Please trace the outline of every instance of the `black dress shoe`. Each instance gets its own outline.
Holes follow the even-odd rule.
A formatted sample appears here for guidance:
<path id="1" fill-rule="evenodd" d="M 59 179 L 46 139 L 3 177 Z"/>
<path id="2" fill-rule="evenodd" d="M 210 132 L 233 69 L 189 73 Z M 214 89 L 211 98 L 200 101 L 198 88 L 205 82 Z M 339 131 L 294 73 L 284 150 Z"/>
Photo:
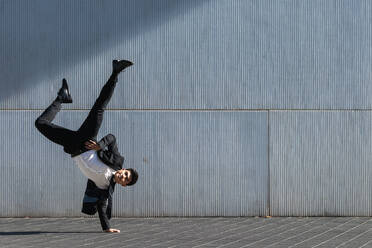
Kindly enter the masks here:
<path id="1" fill-rule="evenodd" d="M 122 60 L 118 61 L 119 60 L 113 60 L 112 65 L 113 63 L 113 72 L 115 73 L 119 73 L 125 69 L 126 68 L 133 65 L 134 64 L 130 61 L 126 60 Z"/>
<path id="2" fill-rule="evenodd" d="M 58 92 L 58 96 L 59 98 L 62 102 L 63 103 L 72 103 L 72 99 L 69 91 L 66 79 L 63 79 L 62 82 L 62 86 Z"/>

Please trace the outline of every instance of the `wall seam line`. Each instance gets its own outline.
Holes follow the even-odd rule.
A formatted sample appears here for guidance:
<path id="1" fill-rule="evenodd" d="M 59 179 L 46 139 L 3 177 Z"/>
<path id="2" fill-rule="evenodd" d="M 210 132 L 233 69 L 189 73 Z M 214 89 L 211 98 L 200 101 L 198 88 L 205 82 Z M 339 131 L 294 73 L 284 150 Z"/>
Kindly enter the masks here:
<path id="1" fill-rule="evenodd" d="M 229 108 L 223 109 L 154 109 L 156 108 L 150 109 L 139 109 L 119 108 L 112 108 L 104 110 L 107 111 L 116 111 L 120 110 L 125 111 L 181 111 L 199 111 L 203 112 L 212 111 L 233 111 L 240 112 L 238 111 L 245 112 L 264 112 L 269 111 L 286 112 L 291 111 L 296 112 L 294 111 L 303 112 L 310 111 L 331 112 L 352 111 L 359 112 L 357 111 L 364 112 L 368 112 L 372 111 L 372 109 L 227 109 Z M 30 109 L 22 108 L 0 108 L 0 111 L 43 111 L 46 109 L 44 108 L 28 108 Z M 88 111 L 91 109 L 89 108 L 76 108 L 68 109 L 70 108 L 65 108 L 60 111 Z"/>

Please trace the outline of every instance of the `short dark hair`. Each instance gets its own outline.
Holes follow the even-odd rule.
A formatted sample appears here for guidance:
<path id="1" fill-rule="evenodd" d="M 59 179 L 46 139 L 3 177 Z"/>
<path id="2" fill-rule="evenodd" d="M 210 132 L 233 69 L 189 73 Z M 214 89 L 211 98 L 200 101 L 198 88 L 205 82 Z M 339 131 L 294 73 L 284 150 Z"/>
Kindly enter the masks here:
<path id="1" fill-rule="evenodd" d="M 132 177 L 130 182 L 126 185 L 129 186 L 133 185 L 137 182 L 138 178 L 138 173 L 135 169 L 131 168 L 129 168 L 125 170 L 129 170 L 131 173 L 131 177 Z"/>

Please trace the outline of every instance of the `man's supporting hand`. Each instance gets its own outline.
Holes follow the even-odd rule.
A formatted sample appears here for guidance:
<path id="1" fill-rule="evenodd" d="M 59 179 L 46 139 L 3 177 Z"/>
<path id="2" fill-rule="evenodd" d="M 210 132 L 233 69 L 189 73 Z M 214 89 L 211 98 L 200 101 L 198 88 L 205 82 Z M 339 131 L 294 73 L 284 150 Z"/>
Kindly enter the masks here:
<path id="1" fill-rule="evenodd" d="M 91 150 L 95 150 L 97 151 L 101 149 L 101 148 L 96 142 L 92 140 L 89 140 L 84 143 L 85 144 L 85 148 Z"/>
<path id="2" fill-rule="evenodd" d="M 111 229 L 104 230 L 104 232 L 113 233 L 120 233 L 120 230 L 119 229 L 115 229 L 109 228 Z"/>

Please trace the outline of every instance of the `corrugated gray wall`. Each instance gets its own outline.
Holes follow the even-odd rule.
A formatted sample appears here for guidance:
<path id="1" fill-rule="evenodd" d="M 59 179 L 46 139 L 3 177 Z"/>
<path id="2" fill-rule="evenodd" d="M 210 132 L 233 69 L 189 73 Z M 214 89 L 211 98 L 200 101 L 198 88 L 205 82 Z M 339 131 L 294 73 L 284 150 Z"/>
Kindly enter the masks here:
<path id="1" fill-rule="evenodd" d="M 126 158 L 125 166 L 138 168 L 140 179 L 134 187 L 115 189 L 114 216 L 237 216 L 274 215 L 371 215 L 369 166 L 372 162 L 371 148 L 372 70 L 372 2 L 367 0 L 235 0 L 172 0 L 100 1 L 0 0 L 1 59 L 0 112 L 2 142 L 0 184 L 1 189 L 0 216 L 79 216 L 86 179 L 60 147 L 49 142 L 34 129 L 34 121 L 55 97 L 63 77 L 67 78 L 74 101 L 73 105 L 65 105 L 55 122 L 75 130 L 81 124 L 110 73 L 112 58 L 124 58 L 134 61 L 135 65 L 119 76 L 119 83 L 106 115 L 100 136 L 110 132 L 117 136 L 120 150 Z"/>

